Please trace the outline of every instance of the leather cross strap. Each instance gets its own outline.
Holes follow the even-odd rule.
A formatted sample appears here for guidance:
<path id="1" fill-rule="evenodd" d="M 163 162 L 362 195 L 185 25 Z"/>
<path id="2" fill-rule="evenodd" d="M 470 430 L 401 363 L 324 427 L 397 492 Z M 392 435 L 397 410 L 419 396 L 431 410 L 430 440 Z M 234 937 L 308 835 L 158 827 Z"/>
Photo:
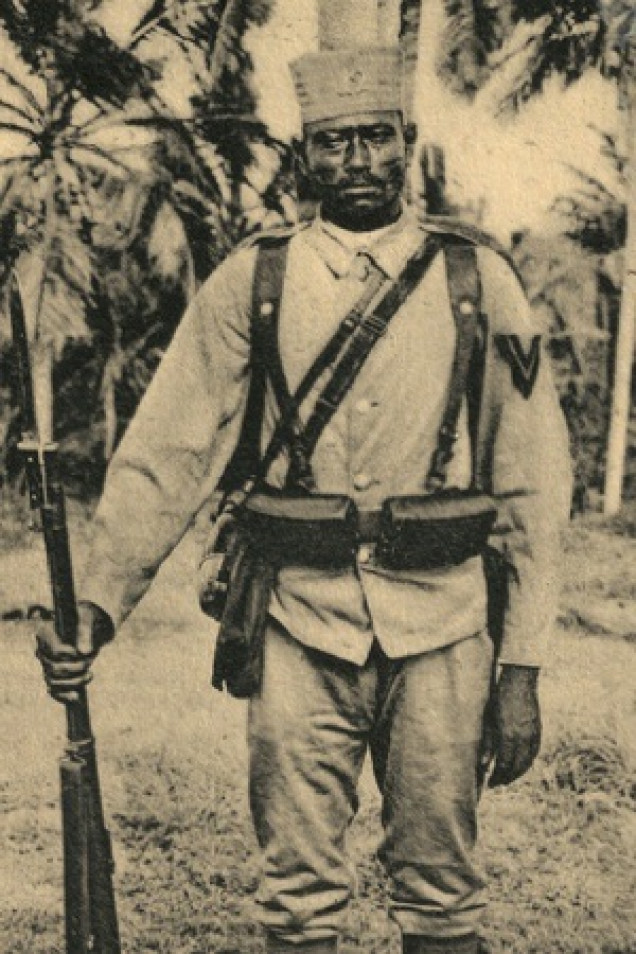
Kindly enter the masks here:
<path id="1" fill-rule="evenodd" d="M 349 390 L 376 342 L 385 333 L 391 319 L 424 275 L 441 246 L 440 240 L 435 237 L 426 240 L 411 257 L 399 277 L 394 281 L 389 280 L 381 269 L 372 266 L 363 294 L 339 325 L 335 333 L 312 363 L 293 395 L 289 393 L 280 357 L 277 336 L 280 297 L 260 314 L 260 322 L 252 328 L 266 349 L 260 359 L 272 382 L 281 414 L 263 458 L 242 486 L 226 494 L 217 510 L 217 514 L 229 507 L 233 509 L 242 504 L 265 478 L 270 467 L 285 445 L 290 445 L 292 460 L 287 485 L 303 486 L 303 480 L 309 480 L 309 490 L 313 483 L 309 461 L 322 432 Z M 298 433 L 297 415 L 300 405 L 321 375 L 349 342 L 342 354 L 329 381 L 323 390 L 305 428 Z M 383 286 L 389 286 L 383 294 Z"/>
<path id="2" fill-rule="evenodd" d="M 261 359 L 271 382 L 275 398 L 285 425 L 291 460 L 290 472 L 295 474 L 294 484 L 302 486 L 309 490 L 315 486 L 310 465 L 302 452 L 302 437 L 303 427 L 298 415 L 299 407 L 309 394 L 320 377 L 336 359 L 344 346 L 362 320 L 386 281 L 386 274 L 370 260 L 368 277 L 362 294 L 340 323 L 335 332 L 310 365 L 293 396 L 290 393 L 281 358 L 278 336 L 280 300 L 276 302 L 275 306 L 261 311 L 261 320 L 256 323 L 253 330 L 256 348 L 261 354 Z"/>
<path id="3" fill-rule="evenodd" d="M 329 381 L 318 398 L 313 411 L 302 433 L 297 440 L 297 452 L 305 461 L 309 460 L 322 433 L 347 394 L 376 342 L 384 335 L 392 318 L 420 281 L 442 246 L 438 237 L 428 237 L 408 261 L 400 276 L 390 286 L 377 303 L 374 302 L 357 326 Z"/>
<path id="4" fill-rule="evenodd" d="M 372 266 L 363 293 L 341 322 L 335 332 L 313 361 L 293 395 L 289 391 L 280 356 L 278 344 L 278 323 L 282 294 L 282 279 L 286 263 L 287 245 L 275 244 L 259 248 L 254 285 L 256 291 L 254 296 L 251 327 L 253 342 L 253 386 L 250 390 L 256 393 L 256 398 L 248 401 L 247 413 L 256 413 L 260 406 L 260 414 L 249 427 L 241 442 L 248 444 L 244 458 L 253 464 L 239 485 L 227 488 L 216 511 L 217 516 L 228 509 L 234 509 L 242 504 L 265 478 L 274 461 L 286 445 L 290 446 L 292 461 L 297 460 L 300 465 L 300 457 L 294 453 L 301 425 L 298 419 L 299 407 L 319 378 L 334 361 L 378 295 L 383 284 L 387 281 L 385 273 L 376 266 Z M 280 416 L 263 457 L 259 454 L 265 387 L 268 376 L 279 408 Z M 309 485 L 314 483 L 308 462 L 302 472 Z"/>
<path id="5" fill-rule="evenodd" d="M 446 483 L 448 467 L 459 435 L 457 430 L 462 401 L 464 397 L 476 340 L 481 307 L 481 284 L 476 258 L 476 250 L 473 244 L 451 244 L 445 247 L 445 256 L 449 294 L 456 330 L 456 344 L 448 391 L 447 402 L 438 433 L 437 445 L 432 457 L 425 485 L 427 492 L 440 491 Z"/>

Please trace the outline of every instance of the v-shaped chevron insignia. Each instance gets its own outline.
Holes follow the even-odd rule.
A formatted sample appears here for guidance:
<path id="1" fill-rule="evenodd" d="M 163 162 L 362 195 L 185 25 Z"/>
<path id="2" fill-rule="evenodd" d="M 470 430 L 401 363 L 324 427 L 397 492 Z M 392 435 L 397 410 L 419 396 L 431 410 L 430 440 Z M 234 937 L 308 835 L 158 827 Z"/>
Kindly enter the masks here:
<path id="1" fill-rule="evenodd" d="M 494 338 L 498 349 L 503 359 L 507 361 L 511 368 L 512 380 L 514 385 L 526 399 L 530 397 L 538 374 L 540 363 L 540 347 L 541 335 L 536 335 L 522 339 L 519 335 L 509 334 L 496 334 Z"/>

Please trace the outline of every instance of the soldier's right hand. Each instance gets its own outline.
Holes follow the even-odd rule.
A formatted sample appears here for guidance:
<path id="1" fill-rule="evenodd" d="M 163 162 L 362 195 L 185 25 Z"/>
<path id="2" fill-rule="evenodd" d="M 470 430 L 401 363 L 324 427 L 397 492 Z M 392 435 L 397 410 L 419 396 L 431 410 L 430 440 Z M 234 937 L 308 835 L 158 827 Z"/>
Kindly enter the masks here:
<path id="1" fill-rule="evenodd" d="M 109 617 L 101 608 L 91 603 L 78 603 L 78 630 L 76 647 L 61 642 L 55 630 L 53 622 L 39 621 L 35 634 L 37 644 L 36 655 L 42 666 L 48 690 L 52 697 L 61 703 L 70 703 L 78 701 L 80 688 L 88 684 L 92 678 L 91 666 L 101 647 L 113 637 L 113 628 Z"/>

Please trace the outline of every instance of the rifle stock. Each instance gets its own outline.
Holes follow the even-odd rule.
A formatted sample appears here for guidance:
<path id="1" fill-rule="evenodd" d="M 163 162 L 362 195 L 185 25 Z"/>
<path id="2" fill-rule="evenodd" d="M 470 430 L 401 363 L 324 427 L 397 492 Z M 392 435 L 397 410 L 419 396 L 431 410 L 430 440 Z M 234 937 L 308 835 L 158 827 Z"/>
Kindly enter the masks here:
<path id="1" fill-rule="evenodd" d="M 84 687 L 78 693 L 77 700 L 66 704 L 67 746 L 60 765 L 64 866 L 64 897 L 67 954 L 121 954 L 121 950 L 112 877 L 113 867 L 109 833 L 105 827 L 94 737 L 92 731 L 87 693 Z M 78 616 L 64 494 L 59 469 L 58 447 L 55 443 L 42 444 L 38 438 L 37 418 L 34 400 L 25 321 L 18 284 L 14 280 L 11 290 L 11 322 L 18 359 L 22 418 L 23 440 L 19 446 L 25 463 L 31 508 L 39 513 L 44 538 L 52 597 L 56 633 L 62 643 L 75 647 L 77 642 Z"/>
<path id="2" fill-rule="evenodd" d="M 94 742 L 93 738 L 68 749 L 60 764 L 64 858 L 65 916 L 67 954 L 85 954 L 90 951 L 102 954 L 120 954 L 120 943 L 112 879 L 113 865 L 110 836 L 104 824 Z"/>

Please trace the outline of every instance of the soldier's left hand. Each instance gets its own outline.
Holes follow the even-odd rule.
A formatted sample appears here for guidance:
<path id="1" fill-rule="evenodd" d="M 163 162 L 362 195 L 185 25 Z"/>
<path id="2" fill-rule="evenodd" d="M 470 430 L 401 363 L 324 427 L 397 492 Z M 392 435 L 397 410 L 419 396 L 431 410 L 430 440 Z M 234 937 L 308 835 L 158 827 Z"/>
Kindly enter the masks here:
<path id="1" fill-rule="evenodd" d="M 488 781 L 488 787 L 507 785 L 524 775 L 532 765 L 539 751 L 541 742 L 541 720 L 537 689 L 538 669 L 531 667 L 504 665 L 490 701 L 485 718 L 480 761 L 484 770 L 492 764 L 492 771 Z"/>

